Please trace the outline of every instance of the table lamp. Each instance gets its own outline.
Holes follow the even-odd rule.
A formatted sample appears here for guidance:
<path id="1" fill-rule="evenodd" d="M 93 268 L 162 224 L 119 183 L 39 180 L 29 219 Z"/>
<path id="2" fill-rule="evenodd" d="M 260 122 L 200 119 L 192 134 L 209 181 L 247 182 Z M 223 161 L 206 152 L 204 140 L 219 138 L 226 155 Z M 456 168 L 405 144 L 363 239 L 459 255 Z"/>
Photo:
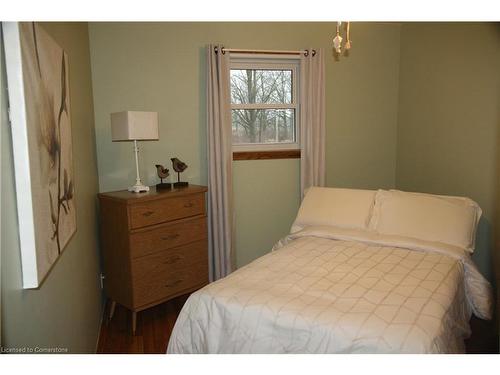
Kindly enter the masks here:
<path id="1" fill-rule="evenodd" d="M 159 140 L 158 127 L 158 112 L 129 111 L 121 111 L 123 112 L 111 113 L 111 125 L 112 141 L 134 141 L 135 162 L 136 170 L 136 184 L 128 188 L 128 191 L 136 193 L 149 191 L 149 187 L 143 185 L 139 174 L 138 151 L 137 141 L 152 140 Z"/>

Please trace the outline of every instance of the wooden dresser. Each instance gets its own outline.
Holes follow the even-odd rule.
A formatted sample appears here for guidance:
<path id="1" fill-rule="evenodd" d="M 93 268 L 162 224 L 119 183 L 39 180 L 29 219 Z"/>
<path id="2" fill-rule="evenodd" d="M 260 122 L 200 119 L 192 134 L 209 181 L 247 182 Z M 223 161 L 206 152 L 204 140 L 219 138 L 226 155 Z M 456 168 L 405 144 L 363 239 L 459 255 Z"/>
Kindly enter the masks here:
<path id="1" fill-rule="evenodd" d="M 119 191 L 99 194 L 101 226 L 101 243 L 104 265 L 104 284 L 105 292 L 111 301 L 110 320 L 117 302 L 132 311 L 132 330 L 135 335 L 137 312 L 161 303 L 177 296 L 191 292 L 208 284 L 208 258 L 205 198 L 206 187 L 191 185 L 185 188 L 156 192 L 154 188 L 149 193 L 131 193 L 127 191 Z"/>

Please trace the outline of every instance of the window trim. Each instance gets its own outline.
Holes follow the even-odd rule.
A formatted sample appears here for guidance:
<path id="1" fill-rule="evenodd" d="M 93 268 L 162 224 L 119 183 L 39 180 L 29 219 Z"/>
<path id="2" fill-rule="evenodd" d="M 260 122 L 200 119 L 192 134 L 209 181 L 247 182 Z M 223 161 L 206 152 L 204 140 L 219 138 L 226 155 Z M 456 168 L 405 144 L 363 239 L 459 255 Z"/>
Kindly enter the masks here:
<path id="1" fill-rule="evenodd" d="M 301 149 L 287 149 L 285 150 L 257 151 L 233 151 L 233 160 L 239 161 L 244 160 L 258 160 L 281 159 L 296 159 L 301 157 Z"/>
<path id="2" fill-rule="evenodd" d="M 294 123 L 295 138 L 295 142 L 263 143 L 246 143 L 232 144 L 233 156 L 233 160 L 255 160 L 281 158 L 285 155 L 296 155 L 291 157 L 300 157 L 300 105 L 299 101 L 300 97 L 300 81 L 299 77 L 300 67 L 300 56 L 292 55 L 278 55 L 258 56 L 245 54 L 237 57 L 231 57 L 230 66 L 230 70 L 243 70 L 247 69 L 262 70 L 292 70 L 292 103 L 284 103 L 264 104 L 260 103 L 234 104 L 231 103 L 230 110 L 239 109 L 293 109 L 295 113 Z M 250 158 L 250 153 L 255 153 L 254 158 Z M 271 157 L 275 151 L 275 157 Z"/>

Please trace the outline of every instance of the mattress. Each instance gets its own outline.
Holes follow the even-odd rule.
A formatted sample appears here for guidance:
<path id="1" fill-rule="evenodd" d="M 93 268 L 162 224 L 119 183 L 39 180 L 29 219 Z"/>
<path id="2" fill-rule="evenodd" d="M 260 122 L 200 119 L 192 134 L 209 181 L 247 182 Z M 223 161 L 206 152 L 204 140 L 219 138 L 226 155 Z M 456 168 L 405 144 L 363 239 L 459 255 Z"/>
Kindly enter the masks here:
<path id="1" fill-rule="evenodd" d="M 389 237 L 374 236 L 328 227 L 311 227 L 287 237 L 276 245 L 273 251 L 222 279 L 210 284 L 189 297 L 176 322 L 167 349 L 169 353 L 464 353 L 464 339 L 470 335 L 469 321 L 472 313 L 484 319 L 490 318 L 492 311 L 491 287 L 477 270 L 467 254 L 453 247 Z"/>

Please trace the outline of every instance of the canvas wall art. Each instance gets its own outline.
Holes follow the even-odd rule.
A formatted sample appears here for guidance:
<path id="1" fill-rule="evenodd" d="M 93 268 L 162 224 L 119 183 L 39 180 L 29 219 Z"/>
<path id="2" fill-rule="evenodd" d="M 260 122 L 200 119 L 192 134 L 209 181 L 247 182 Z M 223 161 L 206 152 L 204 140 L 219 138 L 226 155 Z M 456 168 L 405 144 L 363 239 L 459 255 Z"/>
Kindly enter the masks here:
<path id="1" fill-rule="evenodd" d="M 3 23 L 4 38 L 14 159 L 23 281 L 24 288 L 37 288 L 53 266 L 76 231 L 76 218 L 74 196 L 74 183 L 68 69 L 68 55 L 38 23 Z"/>

